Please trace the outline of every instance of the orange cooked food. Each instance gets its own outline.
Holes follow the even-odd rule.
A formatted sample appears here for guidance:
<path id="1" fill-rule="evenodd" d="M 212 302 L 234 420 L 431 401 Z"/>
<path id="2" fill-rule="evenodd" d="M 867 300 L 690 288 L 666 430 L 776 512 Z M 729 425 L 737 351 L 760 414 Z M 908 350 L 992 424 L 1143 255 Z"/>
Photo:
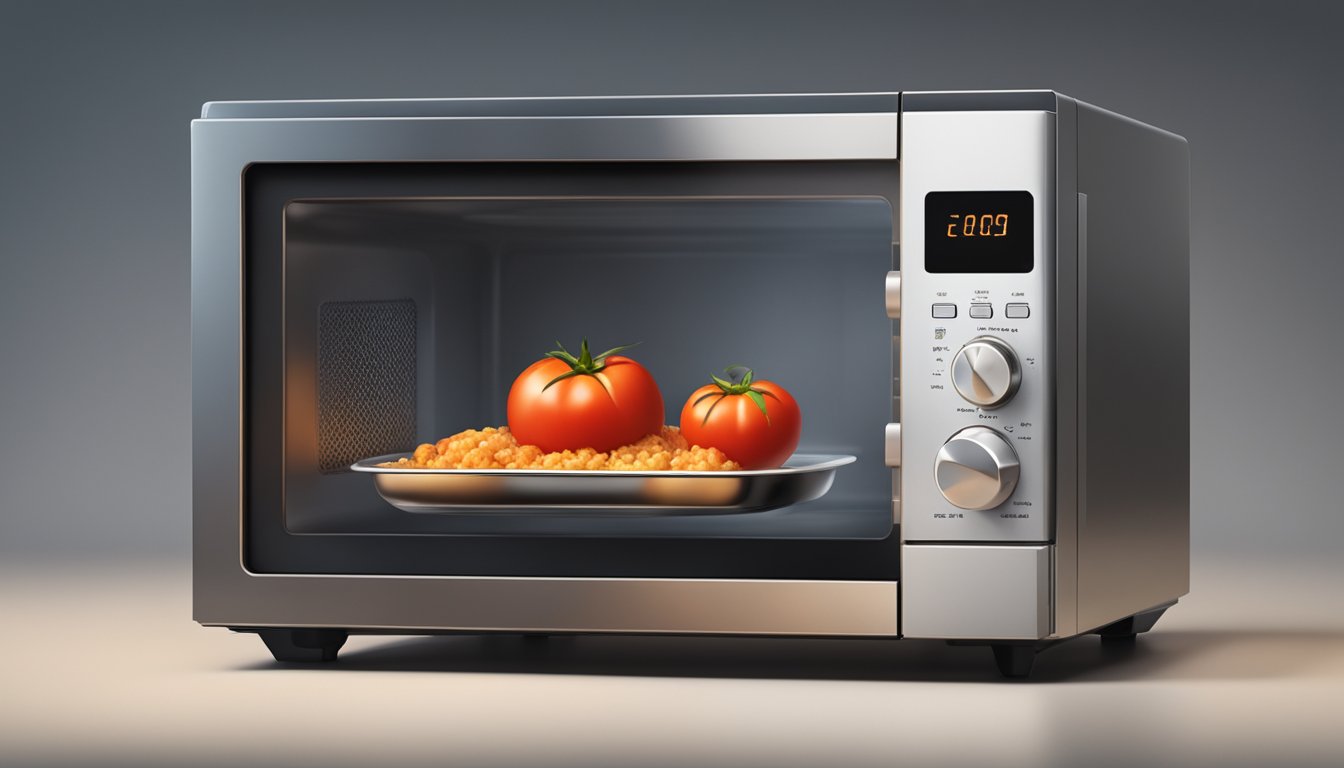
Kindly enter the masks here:
<path id="1" fill-rule="evenodd" d="M 521 445 L 507 427 L 465 430 L 432 444 L 426 443 L 417 447 L 411 457 L 381 464 L 382 467 L 429 469 L 532 469 L 633 471 L 666 470 L 703 471 L 742 469 L 719 449 L 690 446 L 677 427 L 664 426 L 660 433 L 648 435 L 636 442 L 608 452 L 599 452 L 589 448 L 546 453 L 535 445 Z"/>

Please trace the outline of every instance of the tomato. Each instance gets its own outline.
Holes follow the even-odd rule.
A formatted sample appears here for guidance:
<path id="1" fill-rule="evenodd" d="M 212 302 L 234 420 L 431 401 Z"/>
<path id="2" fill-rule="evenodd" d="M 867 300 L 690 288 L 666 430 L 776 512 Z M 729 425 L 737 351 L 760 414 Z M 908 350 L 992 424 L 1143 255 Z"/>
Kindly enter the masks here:
<path id="1" fill-rule="evenodd" d="M 638 363 L 627 357 L 614 354 L 630 347 L 618 347 L 593 357 L 585 339 L 577 358 L 562 347 L 529 366 L 514 381 L 507 400 L 507 420 L 510 429 L 520 444 L 537 446 L 546 452 L 590 448 L 603 453 L 637 441 L 646 435 L 659 432 L 663 427 L 664 406 L 661 394 L 651 374 Z"/>
<path id="2" fill-rule="evenodd" d="M 755 380 L 751 369 L 746 369 L 742 381 L 735 384 L 715 376 L 712 383 L 699 388 L 690 396 L 682 410 L 680 420 L 681 432 L 691 444 L 719 449 L 746 469 L 761 469 L 781 466 L 792 454 L 800 442 L 802 420 L 799 405 L 784 388 L 770 381 Z"/>

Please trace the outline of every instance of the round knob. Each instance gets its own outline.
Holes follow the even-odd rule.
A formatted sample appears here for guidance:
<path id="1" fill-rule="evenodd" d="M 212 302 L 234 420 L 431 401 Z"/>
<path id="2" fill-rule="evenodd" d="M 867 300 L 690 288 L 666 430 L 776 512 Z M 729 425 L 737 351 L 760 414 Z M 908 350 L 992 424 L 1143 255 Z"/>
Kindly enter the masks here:
<path id="1" fill-rule="evenodd" d="M 965 400 L 983 408 L 994 408 L 1006 402 L 1016 393 L 1021 381 L 1021 371 L 1016 355 L 1006 343 L 996 338 L 984 336 L 973 339 L 959 350 L 952 363 L 952 381 L 956 390 Z"/>
<path id="2" fill-rule="evenodd" d="M 935 461 L 935 480 L 944 497 L 953 505 L 966 510 L 986 510 L 995 508 L 1007 500 L 1016 487 L 1020 470 L 1019 460 L 1011 445 L 995 431 L 985 427 L 975 426 L 962 430 L 951 437 L 939 451 Z"/>

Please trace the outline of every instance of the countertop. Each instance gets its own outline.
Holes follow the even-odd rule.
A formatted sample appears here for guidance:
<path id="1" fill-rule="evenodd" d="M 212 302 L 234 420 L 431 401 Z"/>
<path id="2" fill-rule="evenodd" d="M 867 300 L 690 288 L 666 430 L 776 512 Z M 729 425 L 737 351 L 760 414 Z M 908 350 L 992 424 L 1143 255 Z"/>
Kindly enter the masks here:
<path id="1" fill-rule="evenodd" d="M 197 626 L 190 618 L 190 568 L 186 563 L 6 564 L 0 588 L 0 763 L 8 765 L 375 765 L 558 766 L 1139 765 L 1338 765 L 1344 762 L 1344 610 L 1340 610 L 1344 573 L 1333 568 L 1264 569 L 1228 564 L 1197 565 L 1192 592 L 1130 650 L 1105 647 L 1092 636 L 1043 651 L 1028 682 L 1000 680 L 987 650 L 919 641 L 624 637 L 567 637 L 535 642 L 512 636 L 352 637 L 334 665 L 277 665 L 256 636 Z"/>

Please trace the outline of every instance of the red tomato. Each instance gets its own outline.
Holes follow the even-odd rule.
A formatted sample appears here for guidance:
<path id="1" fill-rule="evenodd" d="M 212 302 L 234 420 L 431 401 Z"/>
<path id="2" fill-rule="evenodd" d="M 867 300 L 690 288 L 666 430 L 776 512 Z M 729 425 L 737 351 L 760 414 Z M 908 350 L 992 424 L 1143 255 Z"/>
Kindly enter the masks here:
<path id="1" fill-rule="evenodd" d="M 569 354 L 563 347 L 525 369 L 513 383 L 507 400 L 507 419 L 510 430 L 521 444 L 538 446 L 547 452 L 588 448 L 604 452 L 635 442 L 649 434 L 659 432 L 663 426 L 664 410 L 662 396 L 651 374 L 633 359 L 613 354 L 629 347 L 619 347 L 593 357 L 584 339 L 579 358 Z"/>
<path id="2" fill-rule="evenodd" d="M 714 376 L 714 383 L 703 386 L 692 393 L 682 410 L 680 420 L 681 432 L 692 445 L 717 448 L 746 469 L 760 469 L 780 466 L 790 457 L 799 444 L 802 420 L 799 406 L 789 393 L 777 384 L 763 380 L 754 380 L 752 371 L 747 369 L 742 381 L 736 385 Z"/>

